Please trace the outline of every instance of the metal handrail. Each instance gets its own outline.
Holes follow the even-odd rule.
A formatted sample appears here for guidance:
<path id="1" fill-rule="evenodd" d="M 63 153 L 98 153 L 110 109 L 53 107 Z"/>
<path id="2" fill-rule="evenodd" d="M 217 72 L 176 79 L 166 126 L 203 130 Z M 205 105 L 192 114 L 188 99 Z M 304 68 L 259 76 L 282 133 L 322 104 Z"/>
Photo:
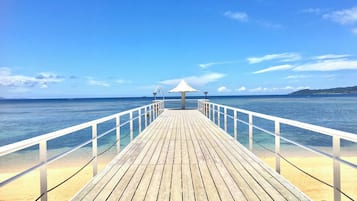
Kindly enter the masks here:
<path id="1" fill-rule="evenodd" d="M 41 200 L 47 200 L 47 165 L 91 143 L 93 144 L 92 147 L 93 156 L 91 160 L 93 164 L 93 176 L 97 175 L 97 165 L 96 160 L 97 156 L 97 140 L 116 130 L 116 141 L 118 146 L 118 154 L 120 151 L 120 128 L 125 125 L 130 124 L 130 139 L 133 140 L 133 121 L 137 120 L 141 123 L 138 124 L 140 134 L 141 132 L 142 123 L 144 123 L 145 128 L 155 119 L 161 114 L 164 108 L 164 105 L 162 101 L 155 101 L 154 103 L 132 109 L 98 119 L 49 133 L 43 135 L 18 142 L 0 147 L 0 157 L 22 150 L 35 145 L 39 145 L 40 159 L 39 163 L 11 177 L 0 182 L 0 187 L 4 186 L 21 177 L 37 169 L 40 169 Z M 50 158 L 47 158 L 47 142 L 51 140 L 91 127 L 92 127 L 92 138 L 81 144 L 74 147 L 69 150 L 56 155 Z M 97 132 L 97 124 L 116 119 L 116 126 L 98 135 Z M 129 115 L 129 120 L 122 123 L 120 123 L 120 117 L 125 115 Z M 138 113 L 136 117 L 132 117 L 134 112 Z M 150 114 L 149 121 L 146 116 L 146 114 Z M 146 117 L 144 122 L 142 122 L 142 116 Z"/>
<path id="2" fill-rule="evenodd" d="M 341 191 L 341 183 L 340 162 L 357 170 L 357 165 L 353 163 L 340 158 L 341 139 L 356 143 L 357 143 L 357 134 L 347 132 L 310 124 L 288 119 L 273 116 L 233 107 L 210 102 L 207 100 L 198 100 L 198 110 L 202 112 L 204 115 L 215 123 L 221 128 L 221 116 L 224 116 L 224 129 L 227 133 L 227 117 L 233 119 L 234 127 L 234 137 L 237 141 L 238 135 L 238 121 L 249 126 L 249 148 L 251 152 L 253 149 L 253 127 L 275 137 L 275 157 L 276 155 L 275 167 L 276 171 L 280 174 L 280 158 L 282 157 L 280 153 L 280 140 L 282 140 L 295 145 L 308 151 L 333 159 L 333 177 L 334 199 L 336 201 L 341 200 L 341 193 L 347 195 Z M 280 125 L 283 124 L 329 136 L 332 136 L 332 143 L 333 153 L 331 154 L 318 150 L 312 147 L 303 145 L 287 138 L 280 136 Z M 272 121 L 274 122 L 274 132 L 269 131 L 253 124 L 253 117 L 256 117 Z M 245 121 L 238 118 L 238 113 L 243 113 L 248 115 L 248 122 Z M 228 110 L 233 111 L 233 116 L 228 114 Z"/>

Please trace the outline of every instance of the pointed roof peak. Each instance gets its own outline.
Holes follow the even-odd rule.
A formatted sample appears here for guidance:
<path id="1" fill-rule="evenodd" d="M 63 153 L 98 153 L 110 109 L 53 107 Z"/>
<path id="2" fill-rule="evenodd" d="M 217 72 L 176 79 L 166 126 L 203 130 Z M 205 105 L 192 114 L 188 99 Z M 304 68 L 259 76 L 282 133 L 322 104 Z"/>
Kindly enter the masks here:
<path id="1" fill-rule="evenodd" d="M 195 92 L 199 91 L 193 88 L 183 79 L 184 80 L 181 80 L 179 84 L 174 88 L 169 91 L 170 92 Z"/>

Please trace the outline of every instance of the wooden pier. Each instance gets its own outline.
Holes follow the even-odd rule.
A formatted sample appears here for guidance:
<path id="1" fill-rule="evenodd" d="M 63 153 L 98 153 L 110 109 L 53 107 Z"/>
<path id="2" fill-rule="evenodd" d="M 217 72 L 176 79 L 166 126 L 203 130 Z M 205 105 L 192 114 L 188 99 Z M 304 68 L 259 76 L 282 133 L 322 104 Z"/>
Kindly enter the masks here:
<path id="1" fill-rule="evenodd" d="M 165 110 L 160 116 L 133 141 L 101 172 L 76 195 L 72 200 L 225 200 L 310 200 L 307 196 L 274 171 L 268 167 L 259 159 L 213 123 L 197 110 Z"/>

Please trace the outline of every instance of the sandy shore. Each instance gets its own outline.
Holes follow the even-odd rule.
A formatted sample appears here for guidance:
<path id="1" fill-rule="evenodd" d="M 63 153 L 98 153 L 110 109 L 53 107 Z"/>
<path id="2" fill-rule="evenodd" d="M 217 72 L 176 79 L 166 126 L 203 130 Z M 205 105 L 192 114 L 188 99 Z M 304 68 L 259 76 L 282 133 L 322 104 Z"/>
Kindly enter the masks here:
<path id="1" fill-rule="evenodd" d="M 282 175 L 299 188 L 314 200 L 333 200 L 333 192 L 331 188 L 312 179 L 298 171 L 290 165 L 283 161 L 281 164 Z M 34 172 L 19 179 L 7 186 L 0 189 L 0 200 L 35 200 L 39 195 L 39 171 L 34 171 Z M 319 157 L 299 157 L 293 156 L 288 159 L 310 173 L 332 184 L 332 164 L 331 160 Z M 88 166 L 79 174 L 62 186 L 49 193 L 49 200 L 68 200 L 86 184 L 92 178 L 92 167 Z M 49 188 L 59 183 L 65 178 L 69 177 L 74 172 L 79 169 L 82 163 L 72 161 L 71 163 L 65 163 L 50 165 L 48 171 L 48 184 Z M 351 168 L 348 168 L 343 165 L 341 167 L 342 182 L 343 184 L 342 189 L 353 198 L 357 200 L 357 189 L 356 185 L 357 171 Z M 10 168 L 8 171 L 2 171 L 0 174 L 0 179 L 8 178 L 13 174 Z M 274 168 L 275 166 L 275 158 L 271 157 L 264 157 L 263 160 Z M 352 162 L 357 163 L 357 157 L 348 157 L 347 159 Z M 107 160 L 102 160 L 99 165 L 101 170 L 107 162 Z M 341 200 L 346 200 L 343 196 Z"/>
<path id="2" fill-rule="evenodd" d="M 34 200 L 39 197 L 40 193 L 40 187 L 39 172 L 40 171 L 36 170 L 18 179 L 4 187 L 0 188 L 0 201 L 30 200 Z M 48 193 L 48 200 L 68 200 L 80 190 L 92 177 L 92 166 L 91 164 L 84 168 L 81 172 L 71 179 L 64 184 L 52 191 Z M 85 162 L 73 162 L 63 162 L 49 165 L 47 175 L 48 173 L 48 189 L 49 189 L 63 181 L 65 179 L 69 177 L 83 166 Z M 13 169 L 8 169 L 5 171 L 0 172 L 0 180 L 8 178 L 14 175 Z M 104 159 L 99 161 L 98 167 L 99 171 L 103 169 L 109 161 L 108 159 Z"/>
<path id="3" fill-rule="evenodd" d="M 320 201 L 324 200 L 325 201 L 333 200 L 333 189 L 330 187 L 315 180 L 293 167 L 289 164 L 283 160 L 281 160 L 281 173 L 283 177 L 284 177 L 301 190 L 307 195 L 314 200 Z M 288 160 L 310 174 L 330 184 L 333 184 L 333 164 L 331 159 L 324 158 L 320 157 L 288 157 Z M 341 187 L 343 192 L 344 192 L 355 200 L 357 199 L 357 188 L 356 184 L 357 180 L 357 170 L 356 170 L 345 165 L 341 165 Z M 266 157 L 261 159 L 275 170 L 275 158 L 271 157 Z M 357 157 L 345 157 L 344 159 L 357 164 Z M 350 200 L 343 196 L 340 198 L 343 200 Z"/>

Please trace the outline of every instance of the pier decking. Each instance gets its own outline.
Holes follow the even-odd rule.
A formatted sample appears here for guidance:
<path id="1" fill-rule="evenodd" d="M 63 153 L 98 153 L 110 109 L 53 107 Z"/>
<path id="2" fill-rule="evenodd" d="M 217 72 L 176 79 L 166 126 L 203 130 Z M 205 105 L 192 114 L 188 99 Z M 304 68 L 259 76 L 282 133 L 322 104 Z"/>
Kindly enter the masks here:
<path id="1" fill-rule="evenodd" d="M 72 200 L 310 200 L 305 195 L 278 174 L 266 166 L 255 156 L 214 124 L 197 110 L 166 110 L 130 144 L 100 173 L 75 196 Z"/>

